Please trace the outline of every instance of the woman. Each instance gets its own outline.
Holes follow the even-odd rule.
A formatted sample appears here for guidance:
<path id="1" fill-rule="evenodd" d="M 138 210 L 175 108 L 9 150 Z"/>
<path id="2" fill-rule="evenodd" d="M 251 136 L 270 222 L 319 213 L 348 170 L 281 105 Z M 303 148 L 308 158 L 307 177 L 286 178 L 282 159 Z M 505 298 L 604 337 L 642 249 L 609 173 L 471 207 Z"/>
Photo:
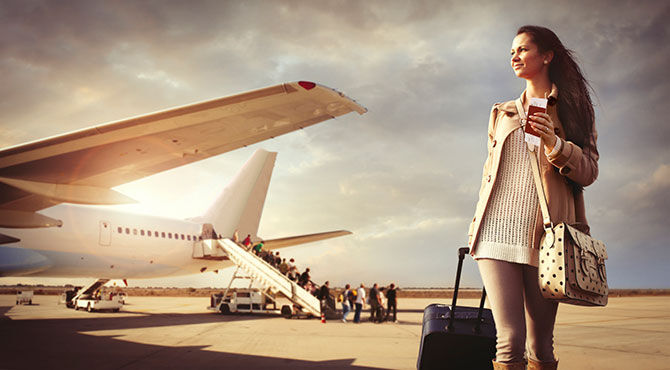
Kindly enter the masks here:
<path id="1" fill-rule="evenodd" d="M 527 360 L 529 369 L 557 369 L 557 362 L 553 352 L 553 330 L 558 303 L 544 299 L 539 291 L 537 271 L 539 245 L 543 232 L 542 219 L 522 127 L 525 123 L 530 98 L 548 98 L 547 111 L 528 117 L 528 123 L 540 134 L 541 144 L 536 150 L 545 194 L 553 224 L 561 222 L 581 225 L 583 230 L 587 230 L 582 189 L 596 180 L 598 174 L 596 141 L 597 135 L 594 125 L 594 111 L 586 80 L 571 54 L 551 30 L 536 26 L 522 26 L 512 42 L 511 65 L 516 76 L 526 81 L 526 88 L 518 100 L 493 105 L 488 130 L 488 157 L 484 165 L 483 178 L 476 210 L 469 232 L 469 244 L 473 256 L 476 260 L 487 291 L 497 329 L 497 351 L 493 369 L 525 369 Z"/>

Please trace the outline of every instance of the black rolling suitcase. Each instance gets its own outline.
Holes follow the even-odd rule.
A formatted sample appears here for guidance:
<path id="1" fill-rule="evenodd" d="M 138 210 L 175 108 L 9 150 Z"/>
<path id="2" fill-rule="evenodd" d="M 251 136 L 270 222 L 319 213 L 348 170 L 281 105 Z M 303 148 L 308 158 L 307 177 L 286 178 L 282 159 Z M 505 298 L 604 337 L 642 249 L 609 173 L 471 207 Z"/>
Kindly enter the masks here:
<path id="1" fill-rule="evenodd" d="M 452 304 L 451 306 L 440 304 L 431 304 L 424 310 L 422 334 L 417 365 L 418 370 L 439 369 L 492 369 L 492 361 L 495 357 L 496 349 L 496 330 L 491 310 L 483 308 L 485 302 L 486 292 L 483 290 L 479 307 L 461 307 L 456 305 L 462 267 L 464 257 L 468 252 L 469 248 L 460 248 L 458 266 Z"/>

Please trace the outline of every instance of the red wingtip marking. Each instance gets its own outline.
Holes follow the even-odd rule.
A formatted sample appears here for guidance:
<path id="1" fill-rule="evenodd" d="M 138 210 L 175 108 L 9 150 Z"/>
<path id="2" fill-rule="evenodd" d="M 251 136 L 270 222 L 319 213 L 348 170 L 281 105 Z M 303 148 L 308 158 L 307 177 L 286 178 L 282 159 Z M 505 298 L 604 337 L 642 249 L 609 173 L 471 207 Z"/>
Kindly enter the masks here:
<path id="1" fill-rule="evenodd" d="M 299 81 L 298 84 L 302 87 L 307 90 L 310 90 L 316 87 L 316 83 L 307 81 Z"/>

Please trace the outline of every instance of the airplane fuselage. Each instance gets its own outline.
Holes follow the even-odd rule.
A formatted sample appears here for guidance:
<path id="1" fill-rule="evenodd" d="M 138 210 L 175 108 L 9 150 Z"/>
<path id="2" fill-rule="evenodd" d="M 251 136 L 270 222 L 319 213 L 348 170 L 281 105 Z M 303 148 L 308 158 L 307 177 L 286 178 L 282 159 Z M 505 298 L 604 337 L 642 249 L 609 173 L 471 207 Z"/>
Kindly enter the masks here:
<path id="1" fill-rule="evenodd" d="M 191 274 L 223 268 L 233 265 L 230 261 L 211 261 L 192 258 L 193 249 L 202 233 L 202 224 L 181 220 L 119 212 L 92 207 L 62 204 L 42 211 L 43 214 L 63 221 L 62 227 L 27 229 L 0 229 L 0 233 L 20 239 L 18 242 L 0 245 L 0 255 L 5 259 L 0 269 L 0 276 L 83 277 L 118 279 L 133 278 L 148 278 Z"/>

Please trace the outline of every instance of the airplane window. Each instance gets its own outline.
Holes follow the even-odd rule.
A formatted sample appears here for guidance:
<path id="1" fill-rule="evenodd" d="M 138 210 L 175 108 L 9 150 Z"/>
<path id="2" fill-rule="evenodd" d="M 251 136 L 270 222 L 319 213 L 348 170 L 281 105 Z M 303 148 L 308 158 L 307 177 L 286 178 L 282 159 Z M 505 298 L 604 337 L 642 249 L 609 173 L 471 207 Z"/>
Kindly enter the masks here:
<path id="1" fill-rule="evenodd" d="M 172 233 L 168 233 L 168 238 L 172 239 L 170 238 L 172 238 Z"/>
<path id="2" fill-rule="evenodd" d="M 126 234 L 130 234 L 130 229 L 129 228 L 125 228 Z"/>
<path id="3" fill-rule="evenodd" d="M 184 240 L 185 240 L 185 238 L 184 234 L 181 234 L 181 239 Z"/>
<path id="4" fill-rule="evenodd" d="M 117 229 L 118 233 L 122 233 L 123 231 L 122 227 L 118 227 Z"/>
<path id="5" fill-rule="evenodd" d="M 159 232 L 158 231 L 154 231 L 154 235 L 155 237 L 159 237 Z"/>
<path id="6" fill-rule="evenodd" d="M 191 236 L 189 235 L 187 235 L 187 240 L 190 241 L 191 240 Z"/>
<path id="7" fill-rule="evenodd" d="M 133 234 L 136 235 L 138 234 L 137 229 L 133 229 Z"/>
<path id="8" fill-rule="evenodd" d="M 164 238 L 166 237 L 165 232 L 162 232 L 161 234 L 163 239 Z"/>
<path id="9" fill-rule="evenodd" d="M 145 231 L 146 230 L 142 229 L 140 231 L 141 236 L 144 236 L 145 235 Z"/>

